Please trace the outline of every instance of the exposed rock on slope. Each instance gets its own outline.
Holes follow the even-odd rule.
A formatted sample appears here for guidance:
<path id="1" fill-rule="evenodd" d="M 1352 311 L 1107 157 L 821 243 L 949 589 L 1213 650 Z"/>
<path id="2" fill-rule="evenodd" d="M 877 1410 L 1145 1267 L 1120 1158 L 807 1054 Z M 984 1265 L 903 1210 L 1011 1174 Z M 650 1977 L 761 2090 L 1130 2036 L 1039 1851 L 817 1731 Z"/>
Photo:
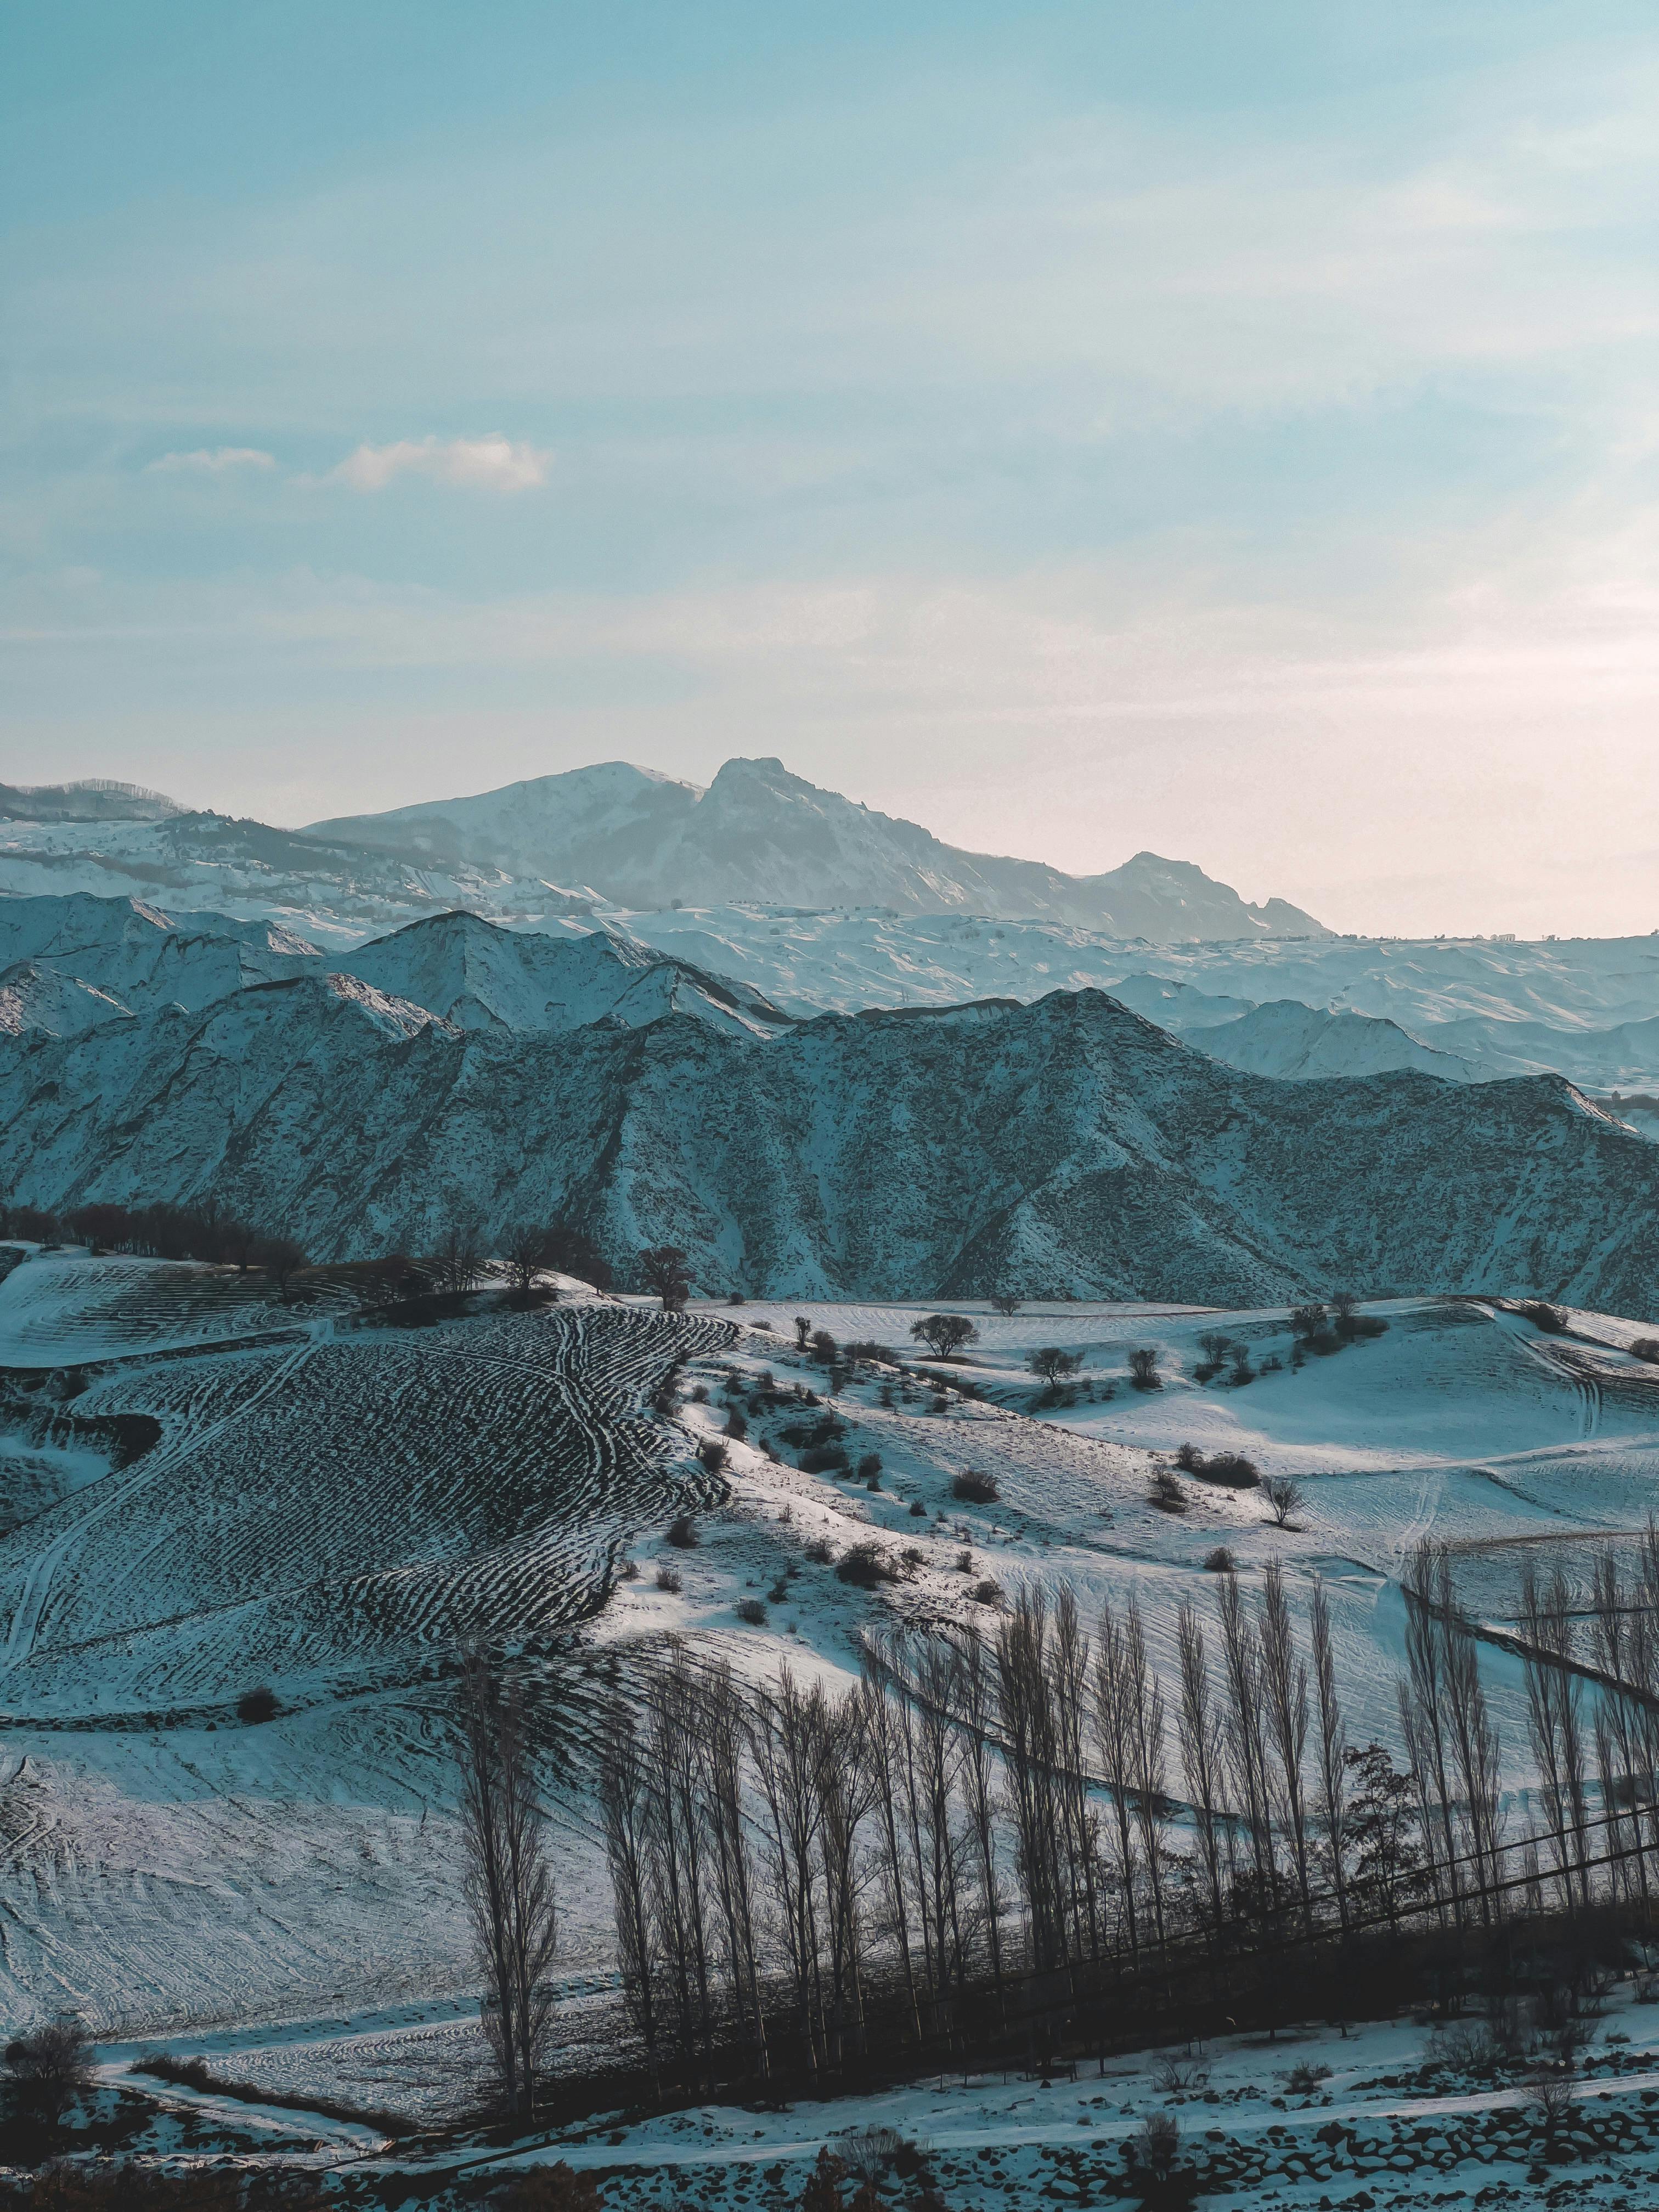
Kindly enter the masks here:
<path id="1" fill-rule="evenodd" d="M 1318 922 L 1281 900 L 1255 908 L 1191 865 L 1142 853 L 1115 872 L 1076 878 L 1043 864 L 972 854 L 946 845 L 921 827 L 871 810 L 790 774 L 777 759 L 727 761 L 706 791 L 617 763 L 533 780 L 496 792 L 316 824 L 315 836 L 378 848 L 419 864 L 488 866 L 516 876 L 592 882 L 615 902 L 640 908 L 744 900 L 781 904 L 889 906 L 908 912 L 957 909 L 989 916 L 1040 916 L 1156 940 L 1323 933 Z"/>
<path id="2" fill-rule="evenodd" d="M 860 1295 L 978 1295 L 994 1288 L 1257 1304 L 1330 1287 L 1537 1291 L 1629 1314 L 1651 1315 L 1659 1274 L 1659 1154 L 1552 1077 L 1469 1086 L 1404 1073 L 1360 1081 L 1273 1082 L 1225 1068 L 1094 992 L 948 1011 L 821 1018 L 769 1042 L 674 1015 L 638 1030 L 592 1026 L 556 1036 L 463 1030 L 349 978 L 311 976 L 245 991 L 196 1017 L 174 1011 L 80 1037 L 17 1042 L 0 1053 L 0 1177 L 20 1199 L 56 1206 L 88 1197 L 187 1199 L 208 1192 L 325 1255 L 429 1242 L 457 1202 L 495 1222 L 562 1213 L 588 1226 L 618 1261 L 659 1240 L 684 1245 L 698 1285 L 781 1297 L 819 1289 Z"/>

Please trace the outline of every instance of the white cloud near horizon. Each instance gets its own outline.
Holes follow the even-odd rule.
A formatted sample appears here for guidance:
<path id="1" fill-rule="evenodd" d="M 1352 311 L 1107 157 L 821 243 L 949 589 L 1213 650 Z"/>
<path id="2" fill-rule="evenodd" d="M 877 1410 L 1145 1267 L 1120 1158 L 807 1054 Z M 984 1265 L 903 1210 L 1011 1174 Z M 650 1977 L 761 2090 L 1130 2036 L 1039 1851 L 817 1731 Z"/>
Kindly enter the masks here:
<path id="1" fill-rule="evenodd" d="M 492 433 L 479 438 L 441 441 L 432 435 L 418 441 L 405 440 L 379 447 L 363 443 L 331 473 L 331 477 L 363 493 L 381 490 L 400 475 L 415 474 L 451 485 L 506 493 L 540 488 L 546 481 L 553 457 L 549 450 Z"/>
<path id="2" fill-rule="evenodd" d="M 242 468 L 270 472 L 278 466 L 274 455 L 260 448 L 228 447 L 170 452 L 147 465 L 146 473 L 197 473 L 221 476 Z"/>

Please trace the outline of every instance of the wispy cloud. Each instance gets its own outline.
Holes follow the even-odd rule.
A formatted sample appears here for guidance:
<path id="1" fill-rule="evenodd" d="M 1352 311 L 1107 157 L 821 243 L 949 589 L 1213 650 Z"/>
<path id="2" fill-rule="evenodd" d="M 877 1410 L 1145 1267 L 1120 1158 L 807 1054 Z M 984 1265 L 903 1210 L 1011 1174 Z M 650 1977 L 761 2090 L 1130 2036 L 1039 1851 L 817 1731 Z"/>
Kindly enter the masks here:
<path id="1" fill-rule="evenodd" d="M 259 471 L 273 471 L 277 465 L 274 455 L 259 448 L 227 447 L 171 452 L 149 463 L 145 472 L 198 473 L 217 477 L 246 469 Z"/>
<path id="2" fill-rule="evenodd" d="M 421 475 L 447 484 L 507 493 L 538 488 L 545 483 L 553 457 L 550 451 L 493 434 L 475 439 L 402 441 L 380 447 L 362 445 L 332 472 L 333 478 L 364 493 L 382 489 L 400 474 Z"/>

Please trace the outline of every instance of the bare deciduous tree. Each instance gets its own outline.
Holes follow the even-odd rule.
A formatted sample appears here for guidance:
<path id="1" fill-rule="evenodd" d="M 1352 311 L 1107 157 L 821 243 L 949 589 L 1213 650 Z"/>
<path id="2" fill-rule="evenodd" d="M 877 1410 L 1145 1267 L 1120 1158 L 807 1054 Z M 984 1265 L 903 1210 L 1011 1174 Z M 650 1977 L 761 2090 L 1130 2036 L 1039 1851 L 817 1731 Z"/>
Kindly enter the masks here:
<path id="1" fill-rule="evenodd" d="M 946 1358 L 956 1357 L 964 1347 L 979 1340 L 979 1328 L 966 1316 L 940 1313 L 921 1317 L 911 1324 L 909 1333 L 913 1339 L 926 1343 L 937 1358 Z"/>
<path id="2" fill-rule="evenodd" d="M 553 1878 L 520 1698 L 503 1690 L 478 1647 L 464 1656 L 461 1692 L 461 1814 L 466 1863 L 465 1892 L 478 1962 L 487 1984 L 483 2026 L 499 2071 L 507 2109 L 516 2117 L 533 2117 L 536 2092 L 551 2038 L 554 2000 L 547 1980 L 556 1947 L 556 1917 Z"/>

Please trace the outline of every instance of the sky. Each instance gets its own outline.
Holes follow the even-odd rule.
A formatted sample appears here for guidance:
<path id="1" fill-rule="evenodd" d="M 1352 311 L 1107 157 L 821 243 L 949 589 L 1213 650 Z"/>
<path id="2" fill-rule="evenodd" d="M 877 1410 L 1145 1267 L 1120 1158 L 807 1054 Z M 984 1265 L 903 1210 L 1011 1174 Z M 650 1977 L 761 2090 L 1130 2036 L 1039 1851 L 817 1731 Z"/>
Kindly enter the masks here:
<path id="1" fill-rule="evenodd" d="M 1220 0 L 786 4 L 156 0 L 145 8 L 63 0 L 9 15 L 0 54 L 0 780 L 121 777 L 198 805 L 295 825 L 620 757 L 702 782 L 729 756 L 761 754 L 961 844 L 1092 872 L 1150 848 L 1358 931 L 1617 933 L 1659 928 L 1659 22 L 1640 4 Z"/>

